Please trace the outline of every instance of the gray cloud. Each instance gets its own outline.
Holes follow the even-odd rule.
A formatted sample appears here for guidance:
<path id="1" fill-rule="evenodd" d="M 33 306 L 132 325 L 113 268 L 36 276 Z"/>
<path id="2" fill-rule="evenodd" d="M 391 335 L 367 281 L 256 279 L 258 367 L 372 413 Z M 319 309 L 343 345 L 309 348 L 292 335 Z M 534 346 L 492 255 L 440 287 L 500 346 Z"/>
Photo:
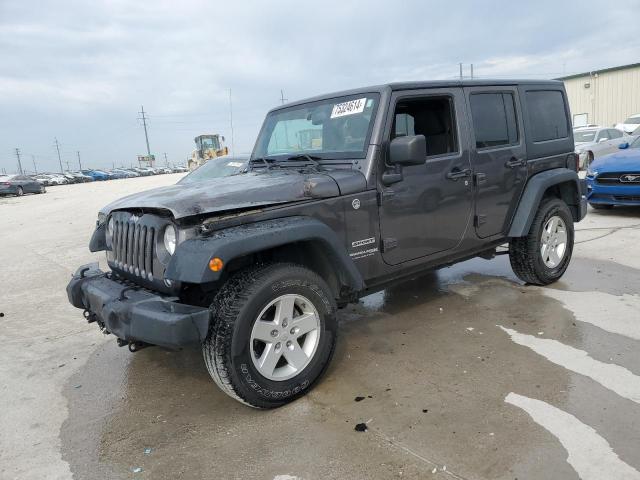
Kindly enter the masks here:
<path id="1" fill-rule="evenodd" d="M 449 78 L 458 74 L 457 62 L 474 63 L 476 76 L 531 76 L 542 78 L 638 61 L 640 43 L 630 17 L 640 5 L 639 0 L 618 4 L 591 1 L 569 2 L 471 2 L 376 1 L 356 2 L 326 0 L 319 3 L 286 1 L 262 2 L 147 1 L 47 2 L 2 0 L 0 10 L 0 167 L 15 170 L 14 147 L 21 147 L 27 164 L 34 153 L 41 170 L 58 170 L 53 140 L 56 135 L 62 144 L 63 160 L 75 165 L 75 150 L 80 150 L 86 166 L 128 165 L 145 149 L 142 128 L 136 117 L 142 103 L 150 116 L 150 143 L 158 157 L 166 151 L 171 161 L 182 162 L 190 154 L 195 134 L 217 131 L 230 138 L 228 88 L 232 88 L 236 151 L 250 151 L 265 112 L 279 103 L 280 89 L 292 100 L 334 90 L 398 80 Z"/>

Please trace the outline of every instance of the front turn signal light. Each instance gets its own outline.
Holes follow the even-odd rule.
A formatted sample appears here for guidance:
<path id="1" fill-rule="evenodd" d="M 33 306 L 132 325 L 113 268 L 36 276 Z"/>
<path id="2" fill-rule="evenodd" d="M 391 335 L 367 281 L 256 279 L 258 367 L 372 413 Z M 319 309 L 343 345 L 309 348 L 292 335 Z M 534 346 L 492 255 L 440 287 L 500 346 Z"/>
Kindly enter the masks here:
<path id="1" fill-rule="evenodd" d="M 222 270 L 224 264 L 222 260 L 217 257 L 215 257 L 210 260 L 208 265 L 210 270 L 214 272 L 218 272 Z"/>

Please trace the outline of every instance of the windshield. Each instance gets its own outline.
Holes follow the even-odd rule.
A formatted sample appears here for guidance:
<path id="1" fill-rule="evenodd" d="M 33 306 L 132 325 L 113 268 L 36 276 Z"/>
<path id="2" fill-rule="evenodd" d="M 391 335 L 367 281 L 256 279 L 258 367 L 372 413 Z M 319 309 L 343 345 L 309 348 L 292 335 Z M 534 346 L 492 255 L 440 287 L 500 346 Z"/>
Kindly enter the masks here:
<path id="1" fill-rule="evenodd" d="M 260 158 L 276 156 L 285 156 L 308 155 L 322 159 L 361 158 L 365 156 L 372 123 L 380 95 L 376 93 L 363 93 L 355 95 L 323 100 L 280 110 L 268 114 L 257 141 L 252 158 Z"/>
<path id="2" fill-rule="evenodd" d="M 597 130 L 586 130 L 584 131 L 574 131 L 574 140 L 576 143 L 587 142 L 593 142 L 595 137 L 596 131 Z"/>
<path id="3" fill-rule="evenodd" d="M 230 176 L 244 172 L 247 166 L 248 156 L 241 157 L 223 156 L 208 161 L 204 164 L 180 180 L 177 184 L 187 184 L 205 181 L 211 179 Z"/>
<path id="4" fill-rule="evenodd" d="M 629 146 L 629 148 L 640 148 L 640 137 L 637 137 Z"/>
<path id="5" fill-rule="evenodd" d="M 630 117 L 627 119 L 626 119 L 624 123 L 627 124 L 640 124 L 640 116 L 636 117 Z"/>

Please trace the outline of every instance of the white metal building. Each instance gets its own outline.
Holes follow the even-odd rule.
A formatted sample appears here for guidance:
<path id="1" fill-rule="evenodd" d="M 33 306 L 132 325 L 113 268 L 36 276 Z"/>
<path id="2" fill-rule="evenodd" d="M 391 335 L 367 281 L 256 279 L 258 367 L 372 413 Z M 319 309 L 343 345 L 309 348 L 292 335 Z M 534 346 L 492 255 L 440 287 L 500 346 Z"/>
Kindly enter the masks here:
<path id="1" fill-rule="evenodd" d="M 571 110 L 574 120 L 574 124 L 595 124 L 603 126 L 612 126 L 623 121 L 631 115 L 640 112 L 640 63 L 627 65 L 567 76 L 559 78 L 565 85 Z"/>

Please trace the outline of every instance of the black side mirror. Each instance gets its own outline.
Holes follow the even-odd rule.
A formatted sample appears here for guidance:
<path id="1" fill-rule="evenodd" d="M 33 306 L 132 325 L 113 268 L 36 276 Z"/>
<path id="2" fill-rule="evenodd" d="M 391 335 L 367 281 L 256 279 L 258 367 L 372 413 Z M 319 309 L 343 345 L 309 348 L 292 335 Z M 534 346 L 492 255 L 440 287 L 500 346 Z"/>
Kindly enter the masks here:
<path id="1" fill-rule="evenodd" d="M 424 135 L 416 135 L 412 136 L 404 136 L 393 139 L 390 144 L 390 148 L 389 163 L 393 165 L 417 165 L 424 164 L 426 160 L 427 149 L 426 148 L 426 139 Z"/>

